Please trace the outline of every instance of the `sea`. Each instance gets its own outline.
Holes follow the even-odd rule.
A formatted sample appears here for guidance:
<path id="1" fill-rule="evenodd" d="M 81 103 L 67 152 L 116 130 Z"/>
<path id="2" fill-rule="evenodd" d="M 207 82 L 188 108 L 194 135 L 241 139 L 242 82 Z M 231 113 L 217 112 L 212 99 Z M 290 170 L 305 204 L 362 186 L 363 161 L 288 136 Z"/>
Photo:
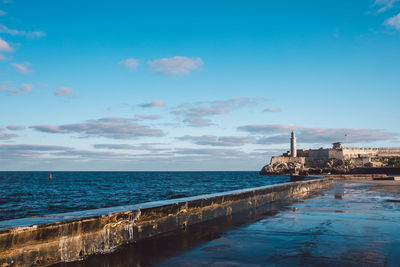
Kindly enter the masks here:
<path id="1" fill-rule="evenodd" d="M 256 171 L 236 172 L 224 172 L 219 172 L 51 172 L 52 176 L 49 180 L 49 172 L 0 172 L 0 221 L 52 214 L 134 204 L 161 200 L 172 199 L 233 190 L 250 188 L 287 182 L 291 179 L 287 176 L 271 176 L 259 175 Z"/>

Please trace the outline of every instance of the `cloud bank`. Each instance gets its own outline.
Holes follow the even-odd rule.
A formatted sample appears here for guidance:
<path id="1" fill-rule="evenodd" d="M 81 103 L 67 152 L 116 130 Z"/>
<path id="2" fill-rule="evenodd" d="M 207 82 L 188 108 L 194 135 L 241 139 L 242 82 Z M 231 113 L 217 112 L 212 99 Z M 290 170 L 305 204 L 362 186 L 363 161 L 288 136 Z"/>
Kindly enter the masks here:
<path id="1" fill-rule="evenodd" d="M 176 138 L 179 140 L 186 141 L 190 141 L 195 144 L 199 145 L 220 146 L 232 147 L 241 146 L 254 142 L 254 137 L 246 136 L 225 136 L 219 137 L 212 135 L 193 136 L 189 135 L 185 135 L 185 136 Z"/>
<path id="2" fill-rule="evenodd" d="M 160 137 L 165 135 L 160 129 L 153 129 L 143 125 L 134 122 L 130 119 L 117 117 L 112 117 L 110 118 L 103 118 L 96 120 L 90 120 L 83 123 L 67 124 L 57 126 L 55 125 L 34 125 L 29 127 L 33 129 L 41 132 L 57 134 L 76 133 L 81 135 L 81 137 L 102 137 L 114 139 L 135 139 L 139 137 Z"/>
<path id="3" fill-rule="evenodd" d="M 170 112 L 174 115 L 183 117 L 183 121 L 187 126 L 194 127 L 205 127 L 213 125 L 212 121 L 207 117 L 227 114 L 232 111 L 245 107 L 257 105 L 259 103 L 267 100 L 263 98 L 245 98 L 236 98 L 225 100 L 208 101 L 189 103 L 184 104 L 175 108 Z"/>
<path id="4" fill-rule="evenodd" d="M 6 133 L 2 131 L 6 130 L 4 128 L 0 128 L 0 140 L 9 140 L 13 138 L 18 136 L 18 135 L 11 133 Z"/>
<path id="5" fill-rule="evenodd" d="M 376 11 L 379 13 L 385 12 L 387 10 L 392 8 L 395 3 L 400 1 L 400 0 L 375 0 L 375 5 L 380 6 L 380 8 Z"/>
<path id="6" fill-rule="evenodd" d="M 384 22 L 385 25 L 395 28 L 396 30 L 400 30 L 400 13 L 388 19 Z"/>
<path id="7" fill-rule="evenodd" d="M 15 36 L 23 36 L 29 39 L 44 37 L 46 34 L 42 31 L 26 31 L 20 30 L 10 29 L 4 25 L 0 24 L 0 33 L 4 33 L 9 34 Z"/>
<path id="8" fill-rule="evenodd" d="M 31 84 L 21 84 L 18 88 L 12 87 L 8 87 L 10 86 L 6 85 L 2 84 L 4 85 L 0 85 L 0 91 L 4 91 L 7 92 L 8 95 L 12 96 L 16 96 L 21 94 L 22 93 L 30 93 L 32 90 L 34 86 Z"/>

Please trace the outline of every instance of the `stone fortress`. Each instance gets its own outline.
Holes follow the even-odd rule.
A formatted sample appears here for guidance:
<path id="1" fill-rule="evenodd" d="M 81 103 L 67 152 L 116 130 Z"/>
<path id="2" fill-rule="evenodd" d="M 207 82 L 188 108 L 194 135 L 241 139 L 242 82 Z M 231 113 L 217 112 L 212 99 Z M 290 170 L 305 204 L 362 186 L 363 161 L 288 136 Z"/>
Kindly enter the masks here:
<path id="1" fill-rule="evenodd" d="M 280 156 L 273 156 L 270 162 L 259 172 L 262 174 L 285 174 L 297 171 L 304 173 L 346 173 L 355 169 L 364 168 L 391 167 L 400 167 L 400 148 L 348 148 L 343 146 L 341 142 L 334 142 L 332 148 L 306 149 L 296 149 L 296 135 L 292 131 L 290 141 L 290 150 Z"/>

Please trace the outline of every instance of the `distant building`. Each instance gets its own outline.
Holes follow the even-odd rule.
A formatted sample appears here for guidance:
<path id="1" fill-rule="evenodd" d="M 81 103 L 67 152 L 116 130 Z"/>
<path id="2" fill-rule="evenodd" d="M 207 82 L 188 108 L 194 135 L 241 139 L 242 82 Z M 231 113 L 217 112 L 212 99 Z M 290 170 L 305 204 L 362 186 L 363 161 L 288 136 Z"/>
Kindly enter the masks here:
<path id="1" fill-rule="evenodd" d="M 296 137 L 294 131 L 292 131 L 291 134 L 291 138 L 290 142 L 291 140 L 290 152 L 292 157 L 296 157 L 297 155 L 296 141 Z"/>
<path id="2" fill-rule="evenodd" d="M 341 142 L 336 142 L 334 143 L 333 144 L 333 149 L 338 149 L 336 150 L 340 149 L 343 149 L 344 148 Z"/>
<path id="3" fill-rule="evenodd" d="M 300 169 L 315 168 L 331 168 L 347 166 L 358 167 L 370 167 L 387 166 L 390 162 L 389 158 L 396 158 L 400 157 L 400 148 L 345 148 L 341 142 L 334 142 L 332 148 L 306 149 L 296 149 L 296 135 L 292 131 L 290 139 L 290 150 L 280 156 L 273 156 L 270 163 L 264 167 L 268 171 L 272 171 L 282 169 L 291 169 L 296 168 Z"/>

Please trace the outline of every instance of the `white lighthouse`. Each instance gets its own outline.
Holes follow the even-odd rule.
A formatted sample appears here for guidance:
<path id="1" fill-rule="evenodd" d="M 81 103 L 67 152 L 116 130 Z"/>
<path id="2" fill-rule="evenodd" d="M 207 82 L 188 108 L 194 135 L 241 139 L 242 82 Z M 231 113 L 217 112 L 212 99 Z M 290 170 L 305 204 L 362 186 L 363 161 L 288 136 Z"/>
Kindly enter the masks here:
<path id="1" fill-rule="evenodd" d="M 296 137 L 294 131 L 291 132 L 291 136 L 290 153 L 291 157 L 297 157 L 296 139 Z"/>

